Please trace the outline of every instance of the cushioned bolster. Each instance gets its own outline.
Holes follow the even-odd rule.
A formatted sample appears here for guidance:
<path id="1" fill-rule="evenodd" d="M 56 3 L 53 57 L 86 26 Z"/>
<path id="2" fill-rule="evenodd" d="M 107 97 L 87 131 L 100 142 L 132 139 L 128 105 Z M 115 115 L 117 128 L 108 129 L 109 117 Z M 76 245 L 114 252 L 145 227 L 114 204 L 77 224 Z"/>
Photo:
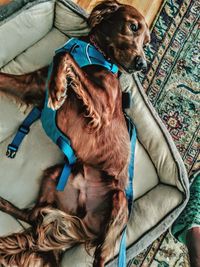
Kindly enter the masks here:
<path id="1" fill-rule="evenodd" d="M 130 218 L 128 225 L 127 238 L 127 245 L 129 248 L 127 251 L 127 261 L 131 259 L 135 256 L 139 254 L 143 249 L 150 245 L 155 238 L 160 236 L 162 233 L 168 229 L 169 225 L 174 219 L 177 215 L 174 211 L 175 208 L 182 203 L 182 195 L 177 189 L 167 185 L 158 184 L 158 185 L 135 202 L 133 206 L 133 211 Z M 113 267 L 117 266 L 117 261 L 115 260 L 110 263 L 107 267 Z M 115 249 L 115 254 L 118 254 L 118 248 L 119 242 Z M 131 243 L 133 245 L 130 247 Z"/>
<path id="2" fill-rule="evenodd" d="M 44 37 L 36 43 L 7 64 L 2 68 L 0 70 L 2 72 L 8 73 L 17 74 L 17 75 L 31 72 L 41 68 L 50 64 L 54 55 L 55 55 L 55 49 L 59 47 L 65 43 L 68 39 L 68 37 L 55 28 L 51 28 L 53 29 L 44 36 L 46 37 Z"/>
<path id="3" fill-rule="evenodd" d="M 134 168 L 134 176 L 133 185 L 134 199 L 136 199 L 141 196 L 145 194 L 148 191 L 153 188 L 159 183 L 159 179 L 154 165 L 148 153 L 144 148 L 142 144 L 137 140 L 136 142 L 135 155 L 138 155 L 135 157 Z"/>
<path id="4" fill-rule="evenodd" d="M 0 47 L 0 67 L 3 66 L 20 53 L 32 45 L 44 36 L 51 28 L 53 23 L 54 11 L 54 2 L 47 1 L 49 2 L 39 4 L 31 8 L 26 10 L 4 24 L 0 28 L 0 34 L 1 38 Z"/>
<path id="5" fill-rule="evenodd" d="M 81 16 L 79 16 L 68 7 L 61 2 L 57 1 L 59 2 L 56 3 L 55 12 L 54 26 L 58 29 L 63 33 L 71 37 L 78 37 L 84 35 L 86 35 L 89 31 L 87 23 L 85 18 Z"/>
<path id="6" fill-rule="evenodd" d="M 128 113 L 133 119 L 136 125 L 138 133 L 138 138 L 143 145 L 145 149 L 149 154 L 151 159 L 157 170 L 158 175 L 160 178 L 161 182 L 175 186 L 179 185 L 179 175 L 178 170 L 179 167 L 175 159 L 176 159 L 178 153 L 176 148 L 171 137 L 168 133 L 151 104 L 144 93 L 143 94 L 141 88 L 139 94 L 136 89 L 132 91 L 132 95 L 134 102 L 134 108 L 130 109 Z M 179 190 L 183 191 L 183 187 L 179 186 Z M 179 155 L 179 162 L 182 161 L 180 157 Z M 160 125 L 159 126 L 158 121 L 160 121 Z M 145 106 L 145 102 L 148 103 Z M 157 120 L 154 118 L 157 117 Z M 136 88 L 135 86 L 132 88 Z"/>

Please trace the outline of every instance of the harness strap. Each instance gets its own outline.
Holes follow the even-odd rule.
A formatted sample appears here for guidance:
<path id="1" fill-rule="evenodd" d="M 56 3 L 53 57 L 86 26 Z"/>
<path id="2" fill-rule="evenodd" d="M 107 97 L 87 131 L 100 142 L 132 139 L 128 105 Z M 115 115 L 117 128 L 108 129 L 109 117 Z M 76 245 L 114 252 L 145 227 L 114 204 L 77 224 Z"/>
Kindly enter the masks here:
<path id="1" fill-rule="evenodd" d="M 25 136 L 29 133 L 30 129 L 30 127 L 36 120 L 40 118 L 41 114 L 41 110 L 37 109 L 39 108 L 34 107 L 22 123 L 18 129 L 18 130 L 12 142 L 8 145 L 6 155 L 10 158 L 14 158 Z M 57 188 L 58 191 L 63 191 L 66 184 L 69 176 L 71 172 L 71 167 L 70 165 L 74 164 L 76 160 L 76 157 L 71 146 L 60 136 L 57 140 L 57 144 L 62 151 L 65 155 L 67 160 L 68 160 L 68 164 L 65 164 L 58 183 Z"/>
<path id="2" fill-rule="evenodd" d="M 63 191 L 66 185 L 71 172 L 71 166 L 67 164 L 65 164 L 63 168 L 62 172 L 60 176 L 59 181 L 56 188 L 58 192 L 59 191 Z"/>
<path id="3" fill-rule="evenodd" d="M 134 158 L 135 154 L 136 136 L 136 129 L 131 119 L 125 114 L 124 114 L 126 119 L 127 125 L 129 131 L 129 135 L 131 140 L 131 154 L 129 166 L 129 184 L 127 189 L 126 190 L 126 195 L 128 203 L 129 217 L 130 217 L 132 205 L 133 197 L 133 186 L 134 166 Z M 118 262 L 118 266 L 121 267 L 126 267 L 126 234 L 127 226 L 126 226 L 122 233 L 119 250 Z"/>
<path id="4" fill-rule="evenodd" d="M 15 157 L 19 147 L 25 136 L 29 133 L 30 127 L 36 120 L 40 118 L 41 114 L 41 110 L 37 109 L 39 108 L 34 107 L 25 119 L 18 129 L 18 130 L 12 142 L 8 145 L 6 154 L 8 158 L 13 158 Z"/>
<path id="5" fill-rule="evenodd" d="M 77 158 L 76 157 L 72 148 L 62 137 L 61 135 L 57 140 L 57 144 L 62 151 L 65 155 L 66 156 L 69 163 L 71 165 L 75 163 Z"/>
<path id="6" fill-rule="evenodd" d="M 81 68 L 90 65 L 99 65 L 106 68 L 114 74 L 118 72 L 118 67 L 109 60 L 105 58 L 103 54 L 99 51 L 91 44 L 76 38 L 70 38 L 65 44 L 65 45 L 60 48 L 56 49 L 56 53 L 63 52 L 69 52 Z"/>
<path id="7" fill-rule="evenodd" d="M 126 196 L 128 200 L 128 204 L 129 214 L 131 213 L 132 204 L 133 196 L 133 186 L 134 168 L 135 151 L 136 139 L 137 135 L 136 130 L 136 128 L 132 121 L 130 117 L 128 117 L 125 113 L 125 117 L 128 122 L 128 127 L 130 139 L 131 153 L 130 157 L 129 170 L 129 184 L 127 189 L 126 190 Z"/>
<path id="8" fill-rule="evenodd" d="M 68 165 L 66 162 L 63 168 L 62 172 L 60 176 L 59 181 L 56 188 L 58 192 L 59 191 L 64 191 L 64 189 L 66 185 L 71 172 L 71 165 L 72 165 L 76 162 L 76 158 L 77 159 L 71 146 L 60 136 L 57 140 L 57 144 L 62 151 L 65 155 L 67 160 L 68 160 Z"/>

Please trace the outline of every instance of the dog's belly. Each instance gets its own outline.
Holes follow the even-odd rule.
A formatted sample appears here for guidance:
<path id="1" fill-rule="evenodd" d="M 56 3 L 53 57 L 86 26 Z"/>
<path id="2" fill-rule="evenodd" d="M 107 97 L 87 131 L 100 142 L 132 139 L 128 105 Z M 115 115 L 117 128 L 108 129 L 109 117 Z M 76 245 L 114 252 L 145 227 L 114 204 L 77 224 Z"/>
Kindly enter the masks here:
<path id="1" fill-rule="evenodd" d="M 59 191 L 56 191 L 56 204 L 57 208 L 71 215 L 79 216 L 79 212 L 81 207 L 85 206 L 85 202 L 82 197 L 84 193 L 84 186 L 83 182 L 84 182 L 82 175 L 80 173 L 75 176 L 72 173 L 70 176 L 66 186 L 63 192 Z"/>
<path id="2" fill-rule="evenodd" d="M 98 235 L 103 230 L 112 210 L 112 196 L 115 189 L 115 183 L 113 183 L 114 178 L 107 179 L 107 176 L 103 172 L 96 169 L 90 166 L 83 165 L 85 182 L 84 186 L 85 215 L 83 221 L 88 230 L 93 234 Z"/>
<path id="3" fill-rule="evenodd" d="M 100 171 L 93 168 L 89 166 L 84 166 L 84 177 L 80 172 L 75 176 L 71 175 L 65 188 L 64 192 L 56 192 L 56 202 L 58 208 L 63 211 L 71 215 L 76 216 L 82 219 L 85 225 L 92 234 L 98 234 L 102 228 L 108 215 L 112 208 L 112 193 L 116 189 L 112 179 L 106 180 Z"/>

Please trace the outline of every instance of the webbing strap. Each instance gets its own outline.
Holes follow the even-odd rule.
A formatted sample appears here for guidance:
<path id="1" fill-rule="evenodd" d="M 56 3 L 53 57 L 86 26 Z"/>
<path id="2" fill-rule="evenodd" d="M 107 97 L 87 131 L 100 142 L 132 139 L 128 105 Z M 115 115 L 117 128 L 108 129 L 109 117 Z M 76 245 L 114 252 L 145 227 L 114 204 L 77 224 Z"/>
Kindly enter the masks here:
<path id="1" fill-rule="evenodd" d="M 34 107 L 28 115 L 20 126 L 12 142 L 8 146 L 6 155 L 10 158 L 14 158 L 19 147 L 25 136 L 29 133 L 30 127 L 36 120 L 40 118 L 42 112 L 38 108 Z M 128 202 L 129 216 L 131 212 L 132 203 L 133 199 L 133 186 L 134 164 L 135 147 L 136 141 L 136 130 L 134 125 L 130 118 L 125 114 L 128 129 L 131 141 L 131 154 L 129 168 L 129 184 L 126 190 L 126 195 Z M 60 136 L 57 141 L 57 144 L 63 152 L 68 160 L 68 164 L 65 164 L 59 179 L 57 186 L 57 191 L 63 191 L 67 183 L 69 176 L 71 172 L 71 165 L 76 162 L 76 157 L 72 148 L 69 143 L 68 143 Z M 120 245 L 118 261 L 118 267 L 126 267 L 126 227 L 122 234 Z"/>
<path id="2" fill-rule="evenodd" d="M 39 108 L 34 107 L 30 112 L 18 129 L 18 130 L 12 142 L 8 145 L 6 154 L 8 158 L 13 158 L 15 157 L 19 147 L 25 136 L 29 133 L 30 127 L 36 120 L 40 118 L 41 114 L 41 110 L 37 109 Z"/>
<path id="3" fill-rule="evenodd" d="M 127 189 L 126 190 L 126 196 L 128 200 L 128 204 L 129 214 L 130 214 L 132 206 L 133 196 L 133 186 L 134 168 L 134 164 L 135 152 L 136 138 L 137 134 L 136 133 L 136 129 L 131 120 L 130 118 L 129 120 L 130 125 L 129 128 L 129 133 L 131 137 L 131 144 L 130 142 L 131 148 L 131 153 L 129 167 L 129 184 Z"/>
<path id="4" fill-rule="evenodd" d="M 14 158 L 25 136 L 29 133 L 30 127 L 36 120 L 40 118 L 41 114 L 41 110 L 37 109 L 39 108 L 34 107 L 30 112 L 26 118 L 24 120 L 20 126 L 12 142 L 8 145 L 6 155 L 10 158 Z M 57 144 L 62 151 L 65 155 L 67 160 L 69 162 L 65 164 L 62 172 L 57 186 L 57 190 L 62 191 L 63 191 L 66 184 L 69 176 L 71 172 L 71 165 L 75 163 L 76 159 L 76 157 L 72 148 L 68 142 L 67 142 L 60 136 L 57 140 Z"/>
<path id="5" fill-rule="evenodd" d="M 135 154 L 136 134 L 136 129 L 133 123 L 129 117 L 125 114 L 125 117 L 127 122 L 127 126 L 129 131 L 129 135 L 131 139 L 131 153 L 129 167 L 129 184 L 127 189 L 126 190 L 126 195 L 128 203 L 129 217 L 130 215 L 132 206 L 133 196 L 133 186 L 134 166 L 134 158 Z M 122 233 L 119 250 L 118 263 L 118 267 L 126 267 L 126 234 L 127 226 L 123 231 Z"/>
<path id="6" fill-rule="evenodd" d="M 99 51 L 91 44 L 79 39 L 75 38 L 71 38 L 60 48 L 56 50 L 56 53 L 63 52 L 69 52 L 77 63 L 81 68 L 90 65 L 99 65 L 106 68 L 107 69 L 113 73 L 117 73 L 118 71 L 118 67 L 109 60 L 105 58 L 103 54 Z"/>
<path id="7" fill-rule="evenodd" d="M 74 164 L 76 161 L 76 157 L 72 148 L 70 145 L 71 144 L 69 144 L 60 136 L 57 140 L 57 144 L 62 151 L 65 155 L 67 158 L 70 165 Z"/>
<path id="8" fill-rule="evenodd" d="M 71 172 L 71 167 L 70 165 L 65 163 L 64 167 L 63 168 L 62 172 L 60 176 L 59 181 L 56 188 L 59 191 L 63 191 L 66 185 Z"/>
<path id="9" fill-rule="evenodd" d="M 125 228 L 122 233 L 120 244 L 119 251 L 118 263 L 118 267 L 126 267 L 126 228 Z"/>
<path id="10" fill-rule="evenodd" d="M 59 181 L 56 188 L 59 191 L 64 191 L 65 186 L 67 183 L 69 176 L 71 172 L 71 165 L 75 163 L 76 161 L 76 157 L 72 148 L 64 139 L 60 136 L 57 141 L 57 144 L 62 151 L 65 155 L 68 161 L 68 163 L 65 163 L 64 167 L 60 176 Z"/>

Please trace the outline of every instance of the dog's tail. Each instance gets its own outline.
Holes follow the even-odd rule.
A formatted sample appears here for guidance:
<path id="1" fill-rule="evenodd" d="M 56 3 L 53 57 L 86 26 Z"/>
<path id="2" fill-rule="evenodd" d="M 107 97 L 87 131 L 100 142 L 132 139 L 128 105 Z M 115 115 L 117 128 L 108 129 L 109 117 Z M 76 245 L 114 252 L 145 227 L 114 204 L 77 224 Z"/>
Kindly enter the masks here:
<path id="1" fill-rule="evenodd" d="M 40 251 L 58 250 L 63 249 L 67 249 L 78 243 L 85 243 L 89 242 L 93 239 L 93 235 L 87 230 L 84 224 L 80 218 L 73 216 L 67 214 L 59 210 L 50 208 L 44 208 L 42 211 L 44 218 L 42 224 L 38 226 L 36 231 L 38 235 L 37 244 Z"/>
<path id="2" fill-rule="evenodd" d="M 32 267 L 31 263 L 33 259 L 37 259 L 34 264 L 34 267 L 45 267 L 51 265 L 45 265 L 43 260 L 42 253 L 54 251 L 59 250 L 64 250 L 78 243 L 90 243 L 94 237 L 88 232 L 83 223 L 78 217 L 71 216 L 59 210 L 46 207 L 40 210 L 41 219 L 36 228 L 36 232 L 32 227 L 23 232 L 0 238 L 0 262 L 6 266 L 15 266 Z"/>

